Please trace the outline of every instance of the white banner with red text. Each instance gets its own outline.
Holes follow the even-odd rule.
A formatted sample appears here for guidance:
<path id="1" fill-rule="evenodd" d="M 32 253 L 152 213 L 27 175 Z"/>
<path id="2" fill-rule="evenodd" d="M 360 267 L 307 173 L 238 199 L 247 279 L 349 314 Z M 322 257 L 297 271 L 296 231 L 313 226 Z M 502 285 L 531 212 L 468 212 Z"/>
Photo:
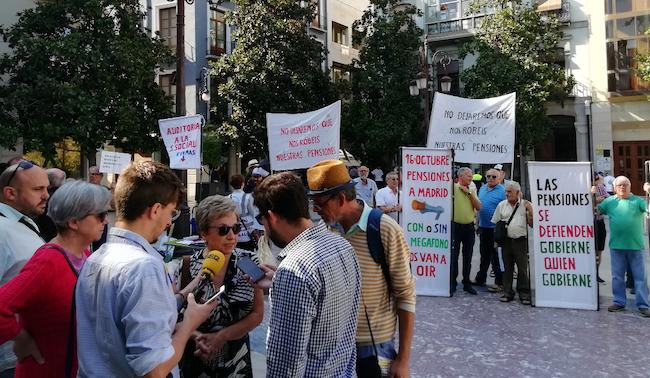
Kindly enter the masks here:
<path id="1" fill-rule="evenodd" d="M 594 228 L 593 199 L 591 192 L 591 164 L 587 162 L 531 162 L 527 162 L 533 212 L 533 248 L 535 291 L 534 299 L 536 307 L 550 307 L 594 310 L 598 309 L 598 292 L 596 270 L 595 232 Z"/>
<path id="2" fill-rule="evenodd" d="M 271 170 L 276 171 L 307 168 L 323 160 L 332 159 L 338 159 L 340 139 L 341 100 L 315 111 L 296 114 L 266 113 L 270 164 Z"/>
<path id="3" fill-rule="evenodd" d="M 170 162 L 169 166 L 173 169 L 201 169 L 201 134 L 203 118 L 202 115 L 194 115 L 164 119 L 158 121 L 161 134 L 169 156 Z"/>
<path id="4" fill-rule="evenodd" d="M 487 164 L 502 163 L 512 163 L 514 158 L 515 124 L 515 110 L 516 94 L 512 93 L 503 96 L 481 99 L 471 99 L 453 96 L 436 92 L 434 98 L 428 134 L 427 147 L 432 148 L 449 148 L 455 150 L 454 161 L 458 162 Z"/>
<path id="5" fill-rule="evenodd" d="M 403 219 L 402 225 L 405 239 L 410 248 L 411 269 L 416 281 L 416 291 L 417 295 L 440 296 L 450 296 L 450 291 L 451 225 L 452 215 L 452 162 L 451 150 L 445 149 L 436 149 L 412 147 L 402 147 L 402 172 L 403 194 L 401 202 Z"/>

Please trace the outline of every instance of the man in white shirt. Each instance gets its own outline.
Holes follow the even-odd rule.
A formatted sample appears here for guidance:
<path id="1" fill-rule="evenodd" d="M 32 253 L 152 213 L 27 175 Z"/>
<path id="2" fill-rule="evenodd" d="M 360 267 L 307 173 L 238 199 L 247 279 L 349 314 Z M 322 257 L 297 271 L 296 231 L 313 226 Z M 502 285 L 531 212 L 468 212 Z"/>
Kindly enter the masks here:
<path id="1" fill-rule="evenodd" d="M 399 175 L 395 172 L 391 172 L 386 175 L 387 186 L 377 191 L 375 199 L 377 207 L 392 218 L 399 223 L 399 213 L 401 212 L 402 208 L 399 202 L 399 193 L 398 189 L 399 183 Z"/>
<path id="2" fill-rule="evenodd" d="M 47 190 L 49 183 L 46 171 L 40 167 L 26 160 L 21 160 L 16 164 L 9 166 L 0 176 L 0 286 L 14 278 L 35 252 L 44 242 L 37 226 L 31 218 L 35 217 L 44 213 L 49 195 Z M 0 376 L 12 377 L 16 362 L 16 357 L 13 351 L 14 343 L 8 342 L 0 346 Z M 24 351 L 25 345 L 19 345 L 21 340 L 16 340 L 16 347 Z M 23 340 L 26 345 L 30 341 Z"/>
<path id="3" fill-rule="evenodd" d="M 375 207 L 375 196 L 378 190 L 378 188 L 374 180 L 368 178 L 369 172 L 369 168 L 365 166 L 361 166 L 358 170 L 359 177 L 354 179 L 357 198 L 362 200 L 371 207 Z"/>
<path id="4" fill-rule="evenodd" d="M 373 179 L 377 185 L 380 189 L 384 187 L 385 186 L 384 179 L 383 180 L 384 173 L 380 166 L 378 166 L 370 172 L 373 176 Z"/>

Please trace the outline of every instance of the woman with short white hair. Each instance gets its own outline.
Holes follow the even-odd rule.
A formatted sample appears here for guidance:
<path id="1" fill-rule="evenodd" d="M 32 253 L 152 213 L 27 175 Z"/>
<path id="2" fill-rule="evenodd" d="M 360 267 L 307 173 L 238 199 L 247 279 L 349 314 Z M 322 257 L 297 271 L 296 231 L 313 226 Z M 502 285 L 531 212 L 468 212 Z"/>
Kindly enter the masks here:
<path id="1" fill-rule="evenodd" d="M 39 248 L 17 276 L 0 288 L 0 344 L 10 340 L 14 341 L 14 351 L 18 359 L 14 377 L 75 377 L 77 370 L 76 345 L 73 296 L 78 274 L 90 252 L 89 247 L 90 243 L 100 238 L 107 219 L 107 210 L 112 196 L 106 188 L 81 181 L 71 181 L 62 186 L 49 198 L 48 215 L 56 226 L 58 234 L 52 240 Z"/>

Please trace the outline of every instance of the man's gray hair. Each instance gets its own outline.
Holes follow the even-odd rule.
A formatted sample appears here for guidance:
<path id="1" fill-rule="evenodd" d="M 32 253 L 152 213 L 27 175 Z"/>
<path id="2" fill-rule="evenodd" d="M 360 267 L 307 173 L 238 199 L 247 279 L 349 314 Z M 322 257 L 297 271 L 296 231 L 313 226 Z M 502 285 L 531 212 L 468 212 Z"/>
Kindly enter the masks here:
<path id="1" fill-rule="evenodd" d="M 520 184 L 514 181 L 510 181 L 506 186 L 506 190 L 508 188 L 512 188 L 514 191 L 519 192 L 521 191 L 521 187 Z"/>
<path id="2" fill-rule="evenodd" d="M 471 168 L 467 167 L 460 167 L 457 172 L 457 176 L 460 176 L 468 173 L 473 174 L 473 172 Z"/>
<path id="3" fill-rule="evenodd" d="M 386 174 L 386 180 L 387 180 L 392 177 L 397 178 L 399 178 L 399 174 L 397 172 L 393 171 L 392 171 Z"/>
<path id="4" fill-rule="evenodd" d="M 626 176 L 620 175 L 622 176 L 617 176 L 614 180 L 612 185 L 615 186 L 617 186 L 621 181 L 626 182 L 629 184 L 631 184 L 630 180 Z"/>
<path id="5" fill-rule="evenodd" d="M 219 195 L 212 195 L 202 200 L 196 208 L 196 215 L 195 213 L 198 228 L 200 233 L 207 233 L 212 218 L 220 218 L 231 213 L 236 213 L 236 205 L 231 198 Z"/>
<path id="6" fill-rule="evenodd" d="M 58 189 L 49 199 L 47 213 L 54 223 L 59 231 L 63 230 L 68 228 L 68 222 L 75 219 L 82 219 L 89 215 L 102 213 L 109 209 L 112 196 L 108 189 L 102 186 L 91 184 L 88 182 L 77 180 L 67 182 Z"/>
<path id="7" fill-rule="evenodd" d="M 56 168 L 51 168 L 46 170 L 50 185 L 50 187 L 54 188 L 58 188 L 62 186 L 66 179 L 66 174 L 63 170 Z"/>

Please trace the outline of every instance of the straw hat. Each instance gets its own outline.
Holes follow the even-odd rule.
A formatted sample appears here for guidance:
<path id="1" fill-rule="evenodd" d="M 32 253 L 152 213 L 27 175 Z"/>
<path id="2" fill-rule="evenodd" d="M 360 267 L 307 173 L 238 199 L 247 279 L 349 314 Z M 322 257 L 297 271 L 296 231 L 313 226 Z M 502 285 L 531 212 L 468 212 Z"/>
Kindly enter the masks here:
<path id="1" fill-rule="evenodd" d="M 314 165 L 307 170 L 307 178 L 309 190 L 308 193 L 309 196 L 317 196 L 337 193 L 347 188 L 354 187 L 355 183 L 351 179 L 347 169 L 343 162 L 339 160 L 324 160 Z"/>

